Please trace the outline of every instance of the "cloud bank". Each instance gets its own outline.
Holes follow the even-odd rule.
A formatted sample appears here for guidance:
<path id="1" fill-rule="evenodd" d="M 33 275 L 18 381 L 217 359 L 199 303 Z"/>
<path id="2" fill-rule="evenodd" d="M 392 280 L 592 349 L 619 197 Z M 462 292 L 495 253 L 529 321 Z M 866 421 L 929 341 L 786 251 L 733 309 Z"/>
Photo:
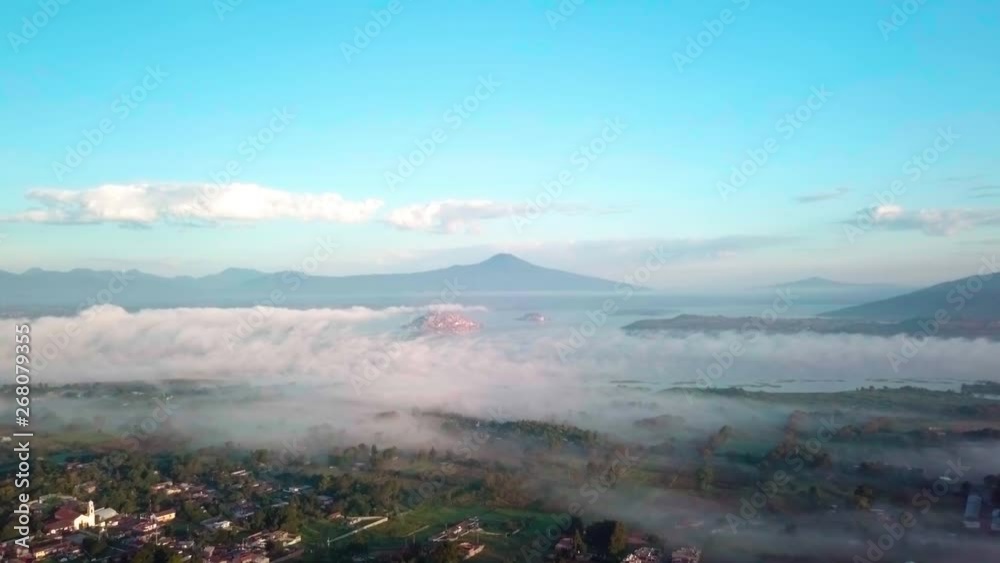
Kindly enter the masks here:
<path id="1" fill-rule="evenodd" d="M 254 184 L 235 183 L 225 186 L 210 184 L 108 184 L 85 190 L 34 189 L 27 192 L 26 196 L 40 207 L 6 217 L 7 221 L 62 224 L 82 224 L 111 223 L 138 226 L 148 226 L 158 223 L 174 223 L 208 225 L 232 222 L 258 222 L 274 220 L 285 220 L 357 223 L 369 220 L 383 204 L 377 199 L 350 201 L 335 193 L 295 193 L 264 187 Z"/>
<path id="2" fill-rule="evenodd" d="M 916 212 L 908 211 L 897 205 L 880 205 L 860 212 L 871 220 L 875 226 L 892 230 L 920 230 L 930 236 L 952 236 L 965 231 L 970 231 L 980 227 L 991 227 L 1000 226 L 1000 209 L 977 208 L 973 209 L 922 209 Z M 856 223 L 857 219 L 846 222 L 851 224 Z"/>
<path id="3" fill-rule="evenodd" d="M 470 233 L 475 234 L 480 231 L 482 222 L 496 219 L 509 218 L 529 214 L 533 215 L 550 212 L 559 212 L 571 214 L 586 212 L 590 209 L 586 206 L 568 203 L 555 203 L 542 207 L 521 203 L 507 203 L 490 200 L 463 200 L 450 199 L 421 204 L 416 204 L 395 209 L 388 213 L 385 222 L 399 229 L 447 234 Z"/>
<path id="4" fill-rule="evenodd" d="M 571 341 L 578 320 L 566 312 L 560 323 L 539 326 L 513 322 L 513 312 L 489 312 L 473 306 L 459 309 L 485 323 L 483 332 L 473 336 L 423 336 L 415 338 L 399 329 L 425 308 L 416 307 L 328 309 L 216 308 L 163 309 L 129 312 L 111 305 L 84 311 L 77 318 L 45 317 L 32 321 L 35 371 L 51 383 L 61 382 L 206 378 L 227 381 L 306 381 L 331 386 L 343 397 L 398 406 L 436 407 L 481 412 L 498 405 L 518 416 L 543 418 L 567 411 L 606 405 L 619 379 L 633 380 L 648 393 L 675 386 L 698 386 L 700 373 L 708 372 L 740 337 L 736 334 L 708 334 L 629 336 L 609 323 L 562 361 L 558 349 Z M 906 362 L 895 373 L 888 360 L 889 352 L 900 354 L 902 339 L 846 335 L 762 335 L 718 377 L 712 379 L 713 386 L 756 385 L 766 388 L 843 390 L 870 385 L 919 385 L 954 388 L 961 382 L 987 379 L 995 370 L 1000 342 L 927 339 L 915 360 Z M 11 361 L 12 349 L 1 349 L 0 360 Z"/>

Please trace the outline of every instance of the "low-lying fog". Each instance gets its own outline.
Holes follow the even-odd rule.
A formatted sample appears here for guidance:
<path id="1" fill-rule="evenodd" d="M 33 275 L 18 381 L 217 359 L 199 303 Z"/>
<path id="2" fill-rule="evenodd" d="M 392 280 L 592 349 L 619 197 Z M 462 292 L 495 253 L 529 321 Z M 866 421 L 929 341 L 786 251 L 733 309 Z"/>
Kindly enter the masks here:
<path id="1" fill-rule="evenodd" d="M 33 383 L 210 380 L 210 390 L 171 399 L 169 428 L 191 438 L 191 445 L 209 445 L 231 440 L 242 446 L 309 447 L 309 437 L 320 429 L 323 448 L 366 442 L 388 447 L 452 449 L 461 446 L 432 419 L 416 415 L 413 409 L 449 411 L 485 419 L 536 419 L 569 423 L 632 444 L 650 446 L 643 464 L 655 472 L 692 471 L 703 462 L 695 446 L 727 424 L 734 429 L 729 445 L 717 450 L 717 472 L 755 472 L 751 465 L 726 457 L 725 453 L 773 447 L 782 442 L 786 421 L 798 405 L 659 392 L 674 387 L 739 386 L 766 391 L 830 391 L 906 385 L 955 390 L 964 382 L 995 380 L 1000 341 L 927 339 L 912 351 L 904 339 L 853 335 L 661 334 L 627 335 L 620 328 L 635 319 L 565 311 L 541 324 L 516 320 L 522 313 L 467 305 L 437 306 L 482 322 L 480 332 L 463 335 L 417 334 L 401 328 L 429 309 L 416 306 L 329 309 L 219 308 L 160 309 L 131 312 L 111 305 L 87 310 L 76 317 L 33 318 Z M 967 477 L 974 482 L 999 467 L 1000 455 L 993 443 L 960 441 L 939 447 L 912 448 L 835 441 L 821 445 L 842 468 L 867 460 L 923 468 L 930 477 L 944 473 L 955 459 L 970 467 Z M 681 517 L 704 518 L 715 529 L 728 509 L 696 496 L 662 486 L 646 490 L 614 489 L 601 498 L 599 517 L 631 518 L 641 513 L 643 525 L 671 531 Z M 50 396 L 38 402 L 52 417 L 85 429 L 120 432 L 150 414 L 149 398 L 124 395 L 83 399 Z M 557 469 L 541 470 L 530 485 L 553 501 L 580 497 Z M 861 552 L 863 545 L 846 544 L 843 537 L 805 532 L 786 549 L 799 553 L 806 544 Z M 786 537 L 779 523 L 763 522 L 742 540 L 767 546 Z M 812 403 L 813 421 L 828 414 L 835 429 L 887 413 L 852 412 L 853 420 Z M 499 441 L 485 455 L 515 464 L 525 454 L 520 444 Z M 684 419 L 670 428 L 636 426 L 638 420 L 667 414 Z M 921 412 L 892 412 L 896 420 L 919 419 Z M 11 362 L 13 348 L 0 346 L 0 361 Z M 948 543 L 950 536 L 921 535 L 921 540 Z M 676 438 L 676 451 L 655 448 Z M 743 346 L 737 357 L 728 353 L 737 342 Z M 889 357 L 908 358 L 893 369 Z"/>
<path id="2" fill-rule="evenodd" d="M 333 421 L 360 440 L 383 430 L 398 435 L 418 428 L 405 418 L 371 427 L 373 414 L 387 410 L 435 409 L 484 418 L 559 420 L 607 433 L 631 433 L 636 418 L 672 413 L 683 417 L 699 431 L 713 431 L 725 424 L 752 422 L 779 429 L 789 409 L 759 409 L 736 400 L 725 407 L 656 393 L 672 387 L 740 386 L 767 391 L 851 390 L 861 386 L 906 385 L 954 389 L 962 382 L 993 378 L 1000 342 L 928 339 L 895 373 L 888 358 L 891 352 L 902 357 L 903 339 L 850 335 L 661 334 L 627 335 L 619 327 L 629 321 L 609 316 L 594 332 L 585 313 L 540 324 L 517 321 L 515 313 L 490 311 L 478 306 L 444 305 L 435 308 L 458 312 L 484 323 L 481 332 L 464 335 L 420 335 L 400 328 L 428 310 L 424 307 L 320 309 L 232 308 L 159 309 L 129 312 L 112 305 L 89 309 L 76 318 L 45 317 L 32 320 L 34 382 L 54 383 L 189 379 L 260 385 L 252 397 L 217 395 L 182 405 L 197 415 L 198 426 L 234 428 L 249 436 L 280 435 Z M 0 348 L 0 359 L 10 362 L 12 347 Z M 253 409 L 227 408 L 221 401 L 232 401 L 235 408 L 253 401 Z M 736 342 L 744 345 L 738 357 L 728 352 Z M 259 423 L 264 413 L 274 413 L 274 422 Z"/>
<path id="3" fill-rule="evenodd" d="M 203 378 L 246 381 L 277 380 L 343 384 L 351 393 L 364 382 L 364 392 L 392 404 L 400 400 L 420 405 L 435 403 L 477 408 L 504 399 L 503 390 L 517 395 L 516 407 L 528 415 L 552 412 L 551 394 L 560 397 L 580 386 L 591 388 L 626 382 L 656 391 L 673 385 L 758 386 L 765 390 L 845 390 L 865 386 L 917 384 L 934 388 L 955 388 L 962 382 L 994 378 L 1000 342 L 929 338 L 912 350 L 903 337 L 883 338 L 859 335 L 655 334 L 629 336 L 619 329 L 633 318 L 595 315 L 596 323 L 584 312 L 566 312 L 541 325 L 515 320 L 519 313 L 490 311 L 478 306 L 445 305 L 436 307 L 457 311 L 483 323 L 482 331 L 472 335 L 414 336 L 399 329 L 427 308 L 413 307 L 321 309 L 233 308 L 152 309 L 132 313 L 114 306 L 92 308 L 75 317 L 45 317 L 32 320 L 34 371 L 47 382 L 108 381 L 140 379 Z M 10 361 L 14 350 L 0 346 L 0 360 Z M 732 345 L 741 344 L 743 351 L 730 362 Z M 571 400 L 559 403 L 573 409 Z"/>

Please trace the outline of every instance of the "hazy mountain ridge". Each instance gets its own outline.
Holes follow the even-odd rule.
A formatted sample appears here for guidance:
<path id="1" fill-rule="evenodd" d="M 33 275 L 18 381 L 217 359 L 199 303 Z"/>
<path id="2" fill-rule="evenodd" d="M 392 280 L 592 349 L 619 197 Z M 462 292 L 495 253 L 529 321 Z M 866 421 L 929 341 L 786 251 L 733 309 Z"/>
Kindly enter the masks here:
<path id="1" fill-rule="evenodd" d="M 769 289 L 789 288 L 807 290 L 842 290 L 879 289 L 889 291 L 895 291 L 904 292 L 914 288 L 884 283 L 868 283 L 844 282 L 818 276 L 814 276 L 781 284 L 777 284 L 766 286 Z"/>
<path id="2" fill-rule="evenodd" d="M 984 275 L 971 276 L 938 284 L 897 296 L 823 313 L 824 317 L 890 321 L 900 321 L 917 318 L 933 318 L 941 313 L 953 320 L 966 320 L 991 321 L 1000 320 L 1000 276 L 993 274 L 988 277 Z"/>
<path id="3" fill-rule="evenodd" d="M 268 298 L 275 289 L 287 294 L 318 295 L 350 295 L 408 293 L 424 293 L 454 295 L 466 292 L 613 292 L 619 284 L 612 281 L 534 265 L 509 254 L 498 254 L 482 262 L 412 273 L 339 276 L 314 276 L 292 271 L 268 273 L 250 269 L 229 268 L 218 273 L 199 277 L 186 276 L 164 277 L 133 270 L 121 272 L 78 269 L 63 272 L 32 269 L 20 274 L 0 271 L 0 306 L 8 307 L 42 306 L 62 306 L 75 308 L 91 299 L 100 302 L 112 301 L 121 305 L 164 306 L 247 303 Z"/>
<path id="4" fill-rule="evenodd" d="M 1000 323 L 984 320 L 958 320 L 940 325 L 935 325 L 927 320 L 909 319 L 891 322 L 845 318 L 837 319 L 812 317 L 780 319 L 764 322 L 758 317 L 738 317 L 691 315 L 687 314 L 667 319 L 647 319 L 634 322 L 622 327 L 626 333 L 639 333 L 645 331 L 675 331 L 681 333 L 708 333 L 737 332 L 748 334 L 757 331 L 774 334 L 794 334 L 803 333 L 826 334 L 850 334 L 889 337 L 899 335 L 922 337 L 935 336 L 942 338 L 983 338 L 1000 341 Z"/>

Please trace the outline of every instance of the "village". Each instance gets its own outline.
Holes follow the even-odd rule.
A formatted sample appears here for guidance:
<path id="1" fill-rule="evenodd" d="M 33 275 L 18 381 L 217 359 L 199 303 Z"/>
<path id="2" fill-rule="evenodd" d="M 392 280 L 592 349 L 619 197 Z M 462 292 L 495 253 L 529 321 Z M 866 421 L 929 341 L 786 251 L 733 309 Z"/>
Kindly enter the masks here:
<path id="1" fill-rule="evenodd" d="M 263 507 L 247 503 L 237 503 L 228 507 L 229 517 L 218 516 L 206 518 L 185 529 L 186 540 L 175 537 L 173 524 L 178 520 L 179 507 L 185 504 L 199 508 L 219 498 L 219 491 L 204 485 L 163 481 L 150 487 L 150 494 L 161 494 L 170 498 L 176 507 L 130 514 L 120 513 L 113 507 L 96 508 L 93 502 L 66 495 L 51 495 L 40 497 L 29 504 L 33 517 L 42 522 L 42 526 L 27 550 L 8 540 L 4 545 L 5 561 L 71 560 L 84 557 L 93 561 L 131 561 L 147 546 L 153 546 L 174 556 L 170 560 L 187 561 L 195 558 L 207 562 L 261 563 L 294 559 L 300 552 L 295 549 L 302 541 L 301 535 L 281 530 L 256 530 L 250 523 L 250 517 Z M 278 489 L 261 482 L 253 481 L 252 486 L 274 492 L 278 503 L 285 502 L 296 493 Z M 105 546 L 99 555 L 94 553 L 94 545 Z M 233 476 L 248 475 L 244 470 Z"/>
<path id="2" fill-rule="evenodd" d="M 317 495 L 310 485 L 281 486 L 270 480 L 256 477 L 247 469 L 235 469 L 227 475 L 235 480 L 227 487 L 253 490 L 256 498 L 267 498 L 263 503 L 243 501 L 224 504 L 223 513 L 194 521 L 191 516 L 202 514 L 226 496 L 226 490 L 194 482 L 156 481 L 147 491 L 150 498 L 166 498 L 170 507 L 125 513 L 113 507 L 96 505 L 82 496 L 99 492 L 93 483 L 84 483 L 78 488 L 81 495 L 52 494 L 39 497 L 28 504 L 33 519 L 39 526 L 27 549 L 11 540 L 2 544 L 3 561 L 29 563 L 40 561 L 150 561 L 224 563 L 259 563 L 322 560 L 317 552 L 306 552 L 303 534 L 261 524 L 261 511 L 285 509 L 304 495 L 314 497 L 322 509 L 326 521 L 336 524 L 344 533 L 324 539 L 327 546 L 390 522 L 389 515 L 345 515 L 331 496 Z M 485 529 L 479 516 L 473 516 L 447 526 L 428 537 L 429 546 L 453 544 L 461 561 L 482 555 L 487 547 L 481 537 L 512 535 Z M 650 545 L 645 535 L 635 532 L 627 538 L 628 554 L 621 560 L 627 563 L 701 563 L 701 551 L 694 547 L 679 548 L 665 554 L 658 547 Z M 587 561 L 592 559 L 580 550 L 573 537 L 565 536 L 555 541 L 545 559 Z M 396 560 L 405 550 L 398 548 L 351 556 L 353 562 Z M 71 463 L 66 466 L 68 473 L 91 469 L 93 464 Z"/>
<path id="3" fill-rule="evenodd" d="M 228 442 L 196 449 L 177 442 L 177 435 L 164 432 L 142 448 L 113 449 L 117 444 L 102 435 L 52 434 L 26 506 L 30 513 L 30 542 L 16 542 L 10 519 L 1 546 L 4 561 L 82 561 L 158 563 L 325 561 L 433 563 L 469 560 L 491 563 L 514 561 L 668 563 L 727 562 L 746 542 L 766 533 L 793 540 L 814 531 L 812 524 L 823 518 L 825 534 L 841 539 L 845 549 L 860 554 L 898 524 L 920 529 L 897 543 L 908 554 L 946 542 L 988 549 L 1000 540 L 1000 475 L 931 469 L 863 457 L 844 462 L 822 455 L 812 456 L 808 469 L 796 470 L 784 457 L 794 444 L 785 432 L 774 442 L 747 435 L 739 438 L 728 458 L 700 448 L 697 463 L 678 471 L 667 449 L 639 449 L 647 456 L 628 472 L 614 462 L 620 444 L 571 425 L 533 421 L 490 421 L 450 413 L 381 411 L 373 416 L 380 423 L 411 417 L 461 439 L 468 432 L 485 432 L 492 438 L 471 457 L 446 447 L 403 449 L 366 443 L 331 445 L 337 437 L 321 426 L 282 450 L 250 449 Z M 600 507 L 569 517 L 570 503 L 547 494 L 552 487 L 572 483 L 582 496 L 593 488 L 617 499 L 651 485 L 689 496 L 693 502 L 711 501 L 720 509 L 693 511 L 680 506 L 663 507 L 656 522 L 638 516 L 651 513 L 645 506 L 626 518 Z M 773 461 L 763 474 L 776 476 L 782 466 L 797 472 L 798 485 L 769 491 L 736 469 L 752 466 L 734 455 L 762 464 Z M 875 432 L 886 424 L 880 419 L 867 424 L 845 425 L 836 432 L 844 441 L 885 440 L 900 433 Z M 497 455 L 516 440 L 528 463 L 519 467 L 497 462 Z M 915 432 L 909 440 L 947 440 L 957 433 L 930 425 Z M 708 436 L 712 448 L 732 439 L 724 426 Z M 14 487 L 0 481 L 0 493 L 11 510 Z M 793 410 L 782 429 L 804 420 L 806 416 Z M 779 552 L 753 562 L 786 563 Z M 767 448 L 748 457 L 745 453 L 762 442 Z M 136 391 L 124 387 L 119 395 L 132 399 Z M 657 426 L 643 424 L 643 432 L 660 432 Z M 697 434 L 690 442 L 701 447 L 705 439 Z M 836 452 L 836 439 L 822 453 Z M 715 473 L 702 469 L 713 462 Z M 739 514 L 736 525 L 726 517 Z"/>

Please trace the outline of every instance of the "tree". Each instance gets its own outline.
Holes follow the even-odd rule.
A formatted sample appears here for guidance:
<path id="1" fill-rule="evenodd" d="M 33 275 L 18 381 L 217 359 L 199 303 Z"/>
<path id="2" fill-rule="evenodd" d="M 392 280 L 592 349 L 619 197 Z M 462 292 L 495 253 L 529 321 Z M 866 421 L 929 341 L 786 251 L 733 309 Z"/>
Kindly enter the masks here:
<path id="1" fill-rule="evenodd" d="M 584 536 L 586 544 L 590 551 L 594 553 L 616 556 L 625 551 L 627 540 L 627 536 L 624 524 L 619 521 L 613 520 L 605 520 L 594 523 L 587 527 Z"/>
<path id="2" fill-rule="evenodd" d="M 83 541 L 83 546 L 84 550 L 89 556 L 94 557 L 98 555 L 107 549 L 107 543 L 102 539 L 96 539 L 92 537 L 85 537 Z"/>
<path id="3" fill-rule="evenodd" d="M 854 498 L 855 506 L 859 509 L 867 509 L 871 508 L 875 494 L 873 488 L 867 485 L 859 485 L 854 492 Z"/>
<path id="4" fill-rule="evenodd" d="M 459 563 L 462 559 L 458 546 L 453 542 L 441 542 L 431 550 L 428 559 L 429 563 Z"/>
<path id="5" fill-rule="evenodd" d="M 263 465 L 268 463 L 269 459 L 269 452 L 264 449 L 259 449 L 252 452 L 250 459 L 251 463 L 255 465 Z"/>
<path id="6" fill-rule="evenodd" d="M 578 554 L 584 552 L 586 548 L 586 545 L 580 530 L 575 530 L 573 538 L 573 544 L 574 554 Z"/>
<path id="7" fill-rule="evenodd" d="M 703 491 L 710 489 L 714 478 L 714 473 L 711 467 L 707 465 L 704 465 L 696 471 L 695 477 L 698 490 Z"/>
<path id="8" fill-rule="evenodd" d="M 808 494 L 808 500 L 810 504 L 813 508 L 818 508 L 821 503 L 821 497 L 819 491 L 817 487 L 813 485 L 809 487 Z"/>
<path id="9" fill-rule="evenodd" d="M 181 563 L 185 560 L 178 554 L 172 552 L 161 546 L 156 546 L 151 543 L 147 543 L 138 551 L 132 560 L 132 563 Z"/>

